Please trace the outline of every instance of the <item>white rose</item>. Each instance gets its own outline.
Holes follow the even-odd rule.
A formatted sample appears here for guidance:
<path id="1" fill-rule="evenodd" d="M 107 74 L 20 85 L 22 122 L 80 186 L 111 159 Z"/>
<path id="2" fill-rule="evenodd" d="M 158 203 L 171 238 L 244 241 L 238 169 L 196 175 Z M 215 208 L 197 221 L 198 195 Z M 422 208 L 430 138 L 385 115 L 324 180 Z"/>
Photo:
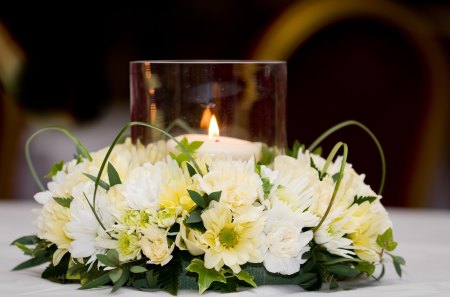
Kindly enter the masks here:
<path id="1" fill-rule="evenodd" d="M 167 231 L 151 225 L 149 227 L 141 230 L 143 236 L 141 240 L 141 246 L 143 254 L 150 260 L 146 262 L 150 264 L 155 264 L 163 266 L 167 264 L 173 257 L 171 254 L 174 249 L 175 245 L 173 244 L 169 245 L 167 238 Z"/>

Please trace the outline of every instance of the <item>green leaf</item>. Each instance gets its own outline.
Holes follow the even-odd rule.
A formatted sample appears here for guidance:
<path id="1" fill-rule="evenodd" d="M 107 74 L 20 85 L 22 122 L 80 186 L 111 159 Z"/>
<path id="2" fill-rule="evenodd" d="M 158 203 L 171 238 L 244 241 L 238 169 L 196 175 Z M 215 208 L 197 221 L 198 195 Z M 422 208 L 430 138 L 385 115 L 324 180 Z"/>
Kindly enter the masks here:
<path id="1" fill-rule="evenodd" d="M 262 188 L 263 186 L 263 191 L 265 195 L 269 195 L 271 190 L 273 186 L 270 181 L 271 180 L 267 178 L 263 178 L 261 179 L 263 183 Z"/>
<path id="2" fill-rule="evenodd" d="M 71 280 L 70 279 L 66 277 L 70 260 L 70 254 L 66 253 L 58 264 L 58 265 L 54 266 L 51 262 L 50 264 L 43 272 L 41 276 L 42 278 L 50 280 L 56 282 L 60 283 L 64 283 L 71 282 Z"/>
<path id="3" fill-rule="evenodd" d="M 70 205 L 74 198 L 72 197 L 66 197 L 68 198 L 62 197 L 53 197 L 53 198 L 55 201 L 56 202 L 63 207 L 68 208 L 70 208 Z"/>
<path id="4" fill-rule="evenodd" d="M 277 155 L 276 152 L 275 148 L 271 148 L 267 146 L 267 145 L 263 143 L 261 146 L 261 156 L 259 162 L 260 165 L 268 165 L 272 163 L 276 156 Z"/>
<path id="5" fill-rule="evenodd" d="M 19 243 L 25 245 L 33 245 L 37 244 L 40 240 L 36 235 L 32 235 L 30 236 L 24 236 L 17 239 L 12 242 L 11 245 L 16 245 L 14 244 Z"/>
<path id="6" fill-rule="evenodd" d="M 214 269 L 209 269 L 205 268 L 203 260 L 198 259 L 193 259 L 190 264 L 185 269 L 190 272 L 197 273 L 198 275 L 198 279 L 199 293 L 202 294 L 205 290 L 209 288 L 213 282 L 218 281 L 216 282 L 226 283 L 226 279 L 223 273 L 218 272 Z"/>
<path id="7" fill-rule="evenodd" d="M 115 283 L 119 280 L 122 275 L 123 271 L 121 268 L 117 268 L 115 269 L 110 271 L 109 273 L 109 277 L 113 283 Z"/>
<path id="8" fill-rule="evenodd" d="M 252 286 L 253 287 L 257 287 L 256 283 L 254 281 L 254 276 L 247 272 L 247 271 L 242 270 L 237 274 L 232 273 L 239 279 L 239 280 L 244 282 Z"/>
<path id="9" fill-rule="evenodd" d="M 112 249 L 109 249 L 106 254 L 97 254 L 96 256 L 99 261 L 105 265 L 109 267 L 118 267 L 120 264 L 118 253 L 116 250 Z"/>
<path id="10" fill-rule="evenodd" d="M 157 279 L 158 286 L 167 292 L 173 295 L 177 295 L 178 290 L 179 286 L 179 277 L 181 273 L 182 269 L 181 258 L 179 254 L 174 254 L 174 256 L 168 265 L 160 266 L 158 268 L 158 281 Z"/>
<path id="11" fill-rule="evenodd" d="M 103 188 L 104 190 L 108 191 L 110 187 L 110 185 L 106 182 L 100 179 L 99 182 L 99 186 Z M 90 174 L 84 173 L 83 174 L 90 179 L 95 183 L 97 178 L 97 177 Z"/>
<path id="12" fill-rule="evenodd" d="M 341 276 L 350 277 L 355 277 L 360 273 L 358 270 L 347 265 L 341 264 L 334 264 L 336 265 L 332 265 L 326 266 L 326 268 L 330 273 Z"/>
<path id="13" fill-rule="evenodd" d="M 375 271 L 375 265 L 369 262 L 363 261 L 365 262 L 359 262 L 356 267 L 356 269 L 363 273 L 365 273 L 369 276 L 373 275 L 373 274 Z"/>
<path id="14" fill-rule="evenodd" d="M 115 292 L 123 286 L 128 282 L 130 270 L 129 271 L 129 266 L 124 266 L 120 277 L 114 284 L 113 288 L 111 292 Z"/>
<path id="15" fill-rule="evenodd" d="M 365 202 L 368 201 L 370 203 L 374 202 L 377 198 L 376 196 L 359 196 L 355 195 L 353 204 L 357 204 L 360 205 Z"/>
<path id="16" fill-rule="evenodd" d="M 60 172 L 63 168 L 64 164 L 64 160 L 61 160 L 60 162 L 53 164 L 53 165 L 50 171 L 46 176 L 45 174 L 45 178 L 49 179 L 56 175 L 59 170 Z"/>
<path id="17" fill-rule="evenodd" d="M 118 173 L 114 167 L 109 161 L 108 163 L 107 170 L 109 183 L 111 187 L 115 185 L 120 184 L 122 183 Z"/>
<path id="18" fill-rule="evenodd" d="M 18 242 L 16 242 L 15 245 L 20 249 L 27 255 L 31 255 L 33 254 L 33 250 L 32 250 L 25 245 Z"/>
<path id="19" fill-rule="evenodd" d="M 151 288 L 156 288 L 158 287 L 157 283 L 158 277 L 158 273 L 155 273 L 155 272 L 151 270 L 145 273 L 147 282 L 150 289 Z"/>
<path id="20" fill-rule="evenodd" d="M 14 266 L 13 271 L 16 271 L 25 269 L 43 264 L 44 263 L 50 261 L 50 258 L 46 255 L 40 255 L 23 262 L 15 267 Z"/>
<path id="21" fill-rule="evenodd" d="M 286 148 L 286 155 L 295 158 L 297 158 L 298 154 L 301 148 L 302 152 L 304 149 L 304 145 L 302 145 L 298 140 L 294 140 L 296 141 L 293 144 L 292 149 Z"/>
<path id="22" fill-rule="evenodd" d="M 130 269 L 131 272 L 136 274 L 143 273 L 148 271 L 149 270 L 144 267 L 140 266 L 132 266 Z"/>
<path id="23" fill-rule="evenodd" d="M 189 216 L 186 220 L 186 223 L 189 224 L 202 222 L 201 215 L 201 209 L 197 208 L 195 210 L 191 212 Z"/>
<path id="24" fill-rule="evenodd" d="M 394 251 L 397 246 L 397 241 L 396 243 L 393 239 L 393 235 L 392 228 L 388 228 L 383 234 L 378 235 L 376 242 L 381 248 L 386 250 L 389 251 Z"/>
<path id="25" fill-rule="evenodd" d="M 80 287 L 79 289 L 82 290 L 94 288 L 104 285 L 108 284 L 110 281 L 109 273 L 107 272 L 106 272 L 99 277 L 93 280 L 88 282 Z"/>
<path id="26" fill-rule="evenodd" d="M 206 202 L 202 196 L 198 193 L 195 191 L 191 190 L 187 190 L 191 198 L 199 207 L 204 208 L 206 207 Z"/>
<path id="27" fill-rule="evenodd" d="M 212 193 L 208 195 L 209 200 L 211 201 L 213 200 L 219 202 L 220 200 L 221 195 L 222 191 L 218 191 L 216 192 L 212 192 Z"/>
<path id="28" fill-rule="evenodd" d="M 393 255 L 393 254 L 388 253 L 391 257 L 393 261 L 393 264 L 397 273 L 400 276 L 398 277 L 402 277 L 402 270 L 401 265 L 405 265 L 406 263 L 406 262 L 403 257 Z"/>
<path id="29" fill-rule="evenodd" d="M 196 171 L 195 169 L 190 163 L 186 162 L 186 164 L 188 171 L 190 175 L 191 178 L 193 176 L 198 173 Z"/>

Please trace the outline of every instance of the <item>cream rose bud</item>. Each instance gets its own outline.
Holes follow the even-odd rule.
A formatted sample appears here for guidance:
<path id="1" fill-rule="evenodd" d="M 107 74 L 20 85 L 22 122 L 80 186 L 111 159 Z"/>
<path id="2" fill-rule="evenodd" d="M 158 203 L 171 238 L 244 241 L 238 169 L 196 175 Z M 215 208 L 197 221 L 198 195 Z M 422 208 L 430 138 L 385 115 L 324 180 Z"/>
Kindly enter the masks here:
<path id="1" fill-rule="evenodd" d="M 174 249 L 175 245 L 173 243 L 169 246 L 167 239 L 167 231 L 159 228 L 153 225 L 146 228 L 141 230 L 143 236 L 141 240 L 141 246 L 143 254 L 150 260 L 146 262 L 150 264 L 155 264 L 163 266 L 167 264 L 173 257 L 171 254 Z"/>
<path id="2" fill-rule="evenodd" d="M 170 209 L 162 209 L 157 212 L 156 222 L 160 228 L 164 228 L 168 229 L 174 225 L 178 216 L 178 214 L 176 210 Z"/>
<path id="3" fill-rule="evenodd" d="M 180 226 L 180 230 L 177 235 L 175 242 L 177 247 L 181 250 L 188 250 L 193 256 L 197 256 L 205 253 L 205 250 L 208 248 L 205 243 L 201 239 L 203 234 L 199 231 L 191 228 L 188 228 L 183 222 L 188 213 L 185 211 L 182 218 L 178 218 L 178 222 Z"/>

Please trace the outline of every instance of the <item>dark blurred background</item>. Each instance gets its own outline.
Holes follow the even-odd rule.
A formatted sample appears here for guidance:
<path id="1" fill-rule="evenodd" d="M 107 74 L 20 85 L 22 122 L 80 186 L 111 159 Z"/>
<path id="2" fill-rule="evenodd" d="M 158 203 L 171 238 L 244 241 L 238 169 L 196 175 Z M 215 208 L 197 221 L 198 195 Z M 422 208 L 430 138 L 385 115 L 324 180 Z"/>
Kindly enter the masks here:
<path id="1" fill-rule="evenodd" d="M 218 0 L 214 1 L 182 0 L 139 3 L 97 8 L 82 6 L 49 9 L 25 7 L 0 8 L 0 82 L 1 150 L 0 199 L 30 199 L 37 190 L 27 170 L 22 151 L 25 139 L 39 128 L 55 124 L 69 127 L 91 151 L 108 145 L 119 128 L 129 120 L 129 62 L 133 60 L 156 59 L 275 59 L 288 61 L 287 131 L 289 144 L 296 139 L 309 145 L 322 131 L 341 121 L 351 119 L 361 121 L 377 135 L 385 150 L 388 170 L 383 203 L 390 206 L 450 208 L 450 130 L 449 126 L 450 8 L 448 1 L 295 0 Z M 323 144 L 326 153 L 336 141 L 342 140 L 350 145 L 350 160 L 358 172 L 365 172 L 367 181 L 377 190 L 379 184 L 380 168 L 376 147 L 362 130 L 350 127 L 334 135 Z M 72 158 L 72 145 L 58 134 L 51 133 L 35 140 L 32 149 L 39 173 L 43 174 L 56 160 Z"/>

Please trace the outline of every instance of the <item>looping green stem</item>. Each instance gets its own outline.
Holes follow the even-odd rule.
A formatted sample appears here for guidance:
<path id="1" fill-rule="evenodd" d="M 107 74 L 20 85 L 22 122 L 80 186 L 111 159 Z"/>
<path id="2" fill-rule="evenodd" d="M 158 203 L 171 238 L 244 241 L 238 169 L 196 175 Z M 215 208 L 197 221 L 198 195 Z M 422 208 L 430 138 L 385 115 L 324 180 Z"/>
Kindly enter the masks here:
<path id="1" fill-rule="evenodd" d="M 348 155 L 348 148 L 347 144 L 340 142 L 334 146 L 334 147 L 327 160 L 332 160 L 334 156 L 341 147 L 343 147 L 343 152 L 341 164 L 340 169 L 336 183 L 334 189 L 332 196 L 325 213 L 319 223 L 314 229 L 314 231 L 318 230 L 325 220 L 331 210 L 332 206 L 334 202 L 342 180 L 347 159 Z"/>
<path id="2" fill-rule="evenodd" d="M 65 134 L 73 141 L 80 152 L 83 156 L 90 161 L 92 161 L 92 158 L 89 153 L 85 146 L 81 143 L 77 137 L 73 135 L 70 131 L 64 128 L 56 127 L 47 127 L 37 131 L 28 138 L 25 145 L 25 155 L 28 166 L 31 173 L 37 185 L 41 191 L 45 191 L 45 187 L 40 180 L 37 174 L 31 158 L 30 151 L 30 144 L 33 139 L 38 135 L 44 132 L 48 131 L 53 130 L 61 132 Z"/>
<path id="3" fill-rule="evenodd" d="M 381 164 L 381 180 L 378 192 L 379 195 L 381 195 L 383 191 L 386 177 L 386 164 L 384 152 L 381 145 L 379 141 L 372 131 L 367 127 L 361 123 L 357 121 L 353 120 L 349 120 L 338 124 L 334 126 L 327 130 L 323 133 L 310 145 L 308 149 L 311 153 L 322 141 L 335 132 L 345 127 L 350 126 L 355 126 L 359 127 L 365 131 L 372 139 L 376 145 L 379 152 Z"/>
<path id="4" fill-rule="evenodd" d="M 112 151 L 116 145 L 120 140 L 124 132 L 133 126 L 144 126 L 156 130 L 165 135 L 177 143 L 184 153 L 189 157 L 198 173 L 203 176 L 202 172 L 200 168 L 195 160 L 188 151 L 183 144 L 170 134 L 162 129 L 150 124 L 142 122 L 129 122 L 122 128 L 114 140 L 107 152 L 102 163 L 98 174 L 95 183 L 93 201 L 93 206 L 95 209 L 96 201 L 96 197 L 97 191 L 102 174 L 110 155 Z"/>

